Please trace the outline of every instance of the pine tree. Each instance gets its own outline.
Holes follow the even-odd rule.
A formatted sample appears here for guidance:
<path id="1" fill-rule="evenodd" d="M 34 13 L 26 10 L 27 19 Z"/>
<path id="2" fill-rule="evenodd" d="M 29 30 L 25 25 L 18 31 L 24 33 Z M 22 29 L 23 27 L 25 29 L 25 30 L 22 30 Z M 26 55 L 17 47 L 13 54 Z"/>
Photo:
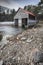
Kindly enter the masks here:
<path id="1" fill-rule="evenodd" d="M 39 4 L 37 5 L 39 5 L 43 4 L 43 0 L 40 0 Z"/>
<path id="2" fill-rule="evenodd" d="M 43 14 L 43 0 L 41 0 L 38 5 L 41 7 L 40 12 L 39 10 L 39 14 Z"/>

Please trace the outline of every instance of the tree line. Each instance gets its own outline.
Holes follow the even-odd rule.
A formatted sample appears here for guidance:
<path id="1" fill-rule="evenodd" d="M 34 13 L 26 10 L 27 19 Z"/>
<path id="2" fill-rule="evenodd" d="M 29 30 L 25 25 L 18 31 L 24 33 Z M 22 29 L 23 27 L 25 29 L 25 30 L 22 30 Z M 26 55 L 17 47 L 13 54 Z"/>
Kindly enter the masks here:
<path id="1" fill-rule="evenodd" d="M 7 13 L 8 14 L 4 13 L 6 12 L 0 13 L 0 21 L 3 21 L 1 22 L 6 21 L 13 21 L 14 19 L 14 17 L 16 13 L 15 9 L 11 10 L 11 11 L 10 15 L 8 10 Z"/>
<path id="2" fill-rule="evenodd" d="M 31 5 L 25 6 L 24 9 L 29 11 L 35 14 L 38 19 L 43 19 L 43 0 L 40 0 L 40 1 L 36 6 L 32 5 L 34 6 Z"/>
<path id="3" fill-rule="evenodd" d="M 39 5 L 35 6 L 29 5 L 24 7 L 24 9 L 32 12 L 37 15 L 43 7 L 43 6 L 40 5 L 43 4 L 43 0 L 42 0 L 37 4 Z"/>

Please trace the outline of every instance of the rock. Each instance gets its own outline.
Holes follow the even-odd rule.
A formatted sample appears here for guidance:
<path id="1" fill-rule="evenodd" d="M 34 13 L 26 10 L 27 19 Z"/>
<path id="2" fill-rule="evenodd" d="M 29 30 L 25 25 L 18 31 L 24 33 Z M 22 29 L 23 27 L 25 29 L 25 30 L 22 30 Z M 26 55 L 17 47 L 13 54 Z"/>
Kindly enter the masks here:
<path id="1" fill-rule="evenodd" d="M 3 60 L 0 60 L 0 65 L 4 64 L 3 63 Z"/>
<path id="2" fill-rule="evenodd" d="M 9 55 L 9 50 L 8 53 Z"/>
<path id="3" fill-rule="evenodd" d="M 2 44 L 4 45 L 1 45 L 1 50 L 3 50 L 5 48 L 6 44 Z"/>
<path id="4" fill-rule="evenodd" d="M 2 49 L 1 52 L 2 54 Z"/>
<path id="5" fill-rule="evenodd" d="M 20 60 L 20 57 L 18 57 L 18 64 Z"/>
<path id="6" fill-rule="evenodd" d="M 22 37 L 21 40 L 24 41 L 28 38 L 25 37 Z"/>
<path id="7" fill-rule="evenodd" d="M 19 40 L 18 36 L 17 39 L 18 40 Z"/>
<path id="8" fill-rule="evenodd" d="M 4 60 L 3 65 L 16 65 L 17 63 L 16 59 L 9 58 L 9 59 Z"/>
<path id="9" fill-rule="evenodd" d="M 34 64 L 37 63 L 43 63 L 43 53 L 36 48 L 34 48 L 31 53 L 30 56 L 30 62 Z"/>
<path id="10" fill-rule="evenodd" d="M 21 34 L 19 34 L 18 37 L 19 38 L 23 37 L 23 35 Z"/>
<path id="11" fill-rule="evenodd" d="M 39 65 L 43 65 L 43 63 L 39 63 Z"/>
<path id="12" fill-rule="evenodd" d="M 32 41 L 33 40 L 28 38 L 26 42 L 28 43 Z"/>

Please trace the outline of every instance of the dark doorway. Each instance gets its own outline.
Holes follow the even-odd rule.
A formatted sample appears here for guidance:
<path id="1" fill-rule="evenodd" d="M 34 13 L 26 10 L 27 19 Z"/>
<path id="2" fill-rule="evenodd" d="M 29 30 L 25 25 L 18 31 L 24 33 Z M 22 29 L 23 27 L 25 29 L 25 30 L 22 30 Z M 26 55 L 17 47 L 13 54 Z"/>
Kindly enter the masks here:
<path id="1" fill-rule="evenodd" d="M 18 26 L 18 19 L 15 19 L 15 26 Z"/>
<path id="2" fill-rule="evenodd" d="M 27 24 L 27 18 L 23 18 L 22 21 L 22 26 L 28 25 Z"/>

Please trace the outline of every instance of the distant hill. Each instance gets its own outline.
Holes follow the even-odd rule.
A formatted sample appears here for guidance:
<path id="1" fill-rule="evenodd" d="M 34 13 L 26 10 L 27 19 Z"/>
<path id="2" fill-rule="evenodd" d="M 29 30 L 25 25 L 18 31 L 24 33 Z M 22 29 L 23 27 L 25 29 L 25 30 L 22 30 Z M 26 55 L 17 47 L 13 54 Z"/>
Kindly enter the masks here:
<path id="1" fill-rule="evenodd" d="M 5 11 L 5 14 L 10 14 L 11 13 L 11 9 L 8 8 L 3 6 L 0 6 L 0 13 L 4 13 Z"/>

